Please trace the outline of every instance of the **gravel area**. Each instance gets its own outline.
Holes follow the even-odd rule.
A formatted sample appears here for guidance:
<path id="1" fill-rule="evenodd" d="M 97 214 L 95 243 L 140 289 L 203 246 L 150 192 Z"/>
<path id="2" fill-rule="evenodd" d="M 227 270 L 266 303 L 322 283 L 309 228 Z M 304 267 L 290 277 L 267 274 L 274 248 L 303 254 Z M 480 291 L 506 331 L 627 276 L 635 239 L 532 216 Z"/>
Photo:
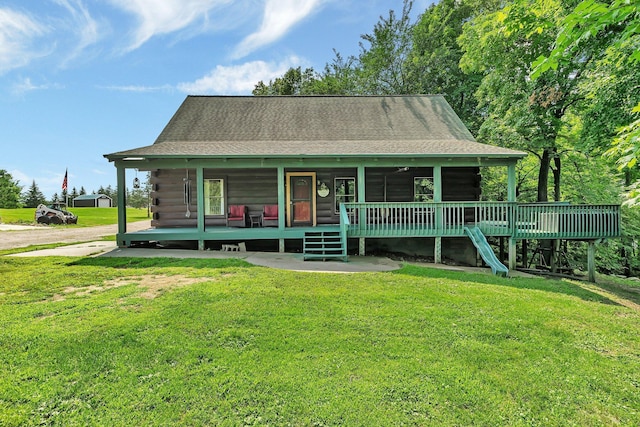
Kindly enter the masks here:
<path id="1" fill-rule="evenodd" d="M 5 227 L 0 227 L 0 250 L 7 249 L 24 247 L 33 245 L 57 243 L 67 243 L 82 242 L 102 239 L 105 236 L 115 235 L 117 232 L 117 224 L 101 226 L 79 228 L 75 227 L 56 226 L 54 227 L 39 225 L 35 226 L 19 226 L 18 229 L 7 230 L 7 228 L 16 228 L 1 224 Z M 127 226 L 127 231 L 138 231 L 150 228 L 150 220 L 130 223 Z"/>

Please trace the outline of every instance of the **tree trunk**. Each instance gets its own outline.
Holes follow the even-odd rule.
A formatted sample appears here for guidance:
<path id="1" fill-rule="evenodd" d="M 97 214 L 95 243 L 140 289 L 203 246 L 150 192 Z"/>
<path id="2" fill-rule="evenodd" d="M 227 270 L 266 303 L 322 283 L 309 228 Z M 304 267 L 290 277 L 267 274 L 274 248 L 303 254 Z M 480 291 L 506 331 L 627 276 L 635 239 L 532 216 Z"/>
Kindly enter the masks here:
<path id="1" fill-rule="evenodd" d="M 538 202 L 548 202 L 548 184 L 550 164 L 551 158 L 549 149 L 545 148 L 542 154 L 540 161 L 540 165 L 538 178 L 537 199 Z"/>
<path id="2" fill-rule="evenodd" d="M 559 202 L 561 199 L 561 159 L 557 154 L 557 150 L 553 148 L 554 155 L 553 160 L 555 167 L 553 168 L 554 188 L 554 201 Z"/>

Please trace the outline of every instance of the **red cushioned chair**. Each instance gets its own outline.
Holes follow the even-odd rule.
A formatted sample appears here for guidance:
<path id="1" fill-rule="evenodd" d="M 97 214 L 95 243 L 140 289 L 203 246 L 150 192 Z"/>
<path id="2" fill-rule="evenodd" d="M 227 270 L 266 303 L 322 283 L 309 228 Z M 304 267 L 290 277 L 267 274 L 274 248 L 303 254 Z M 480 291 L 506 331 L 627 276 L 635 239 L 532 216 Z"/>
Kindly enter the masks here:
<path id="1" fill-rule="evenodd" d="M 278 227 L 278 205 L 266 205 L 263 207 L 262 220 L 262 227 Z"/>
<path id="2" fill-rule="evenodd" d="M 232 227 L 247 227 L 247 218 L 248 208 L 243 205 L 230 205 L 228 209 L 227 222 L 227 226 Z"/>

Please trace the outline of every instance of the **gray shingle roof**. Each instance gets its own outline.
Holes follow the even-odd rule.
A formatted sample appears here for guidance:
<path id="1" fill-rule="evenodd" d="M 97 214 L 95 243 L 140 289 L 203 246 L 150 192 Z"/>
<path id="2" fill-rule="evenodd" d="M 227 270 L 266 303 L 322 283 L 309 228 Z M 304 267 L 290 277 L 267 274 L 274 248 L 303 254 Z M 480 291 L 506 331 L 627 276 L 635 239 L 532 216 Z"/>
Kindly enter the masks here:
<path id="1" fill-rule="evenodd" d="M 242 97 L 188 96 L 159 136 L 153 145 L 105 155 L 109 159 L 137 156 L 148 157 L 221 157 L 354 156 L 406 155 L 423 156 L 483 156 L 524 157 L 524 153 L 476 142 L 470 133 L 443 97 L 439 95 L 418 95 L 414 96 L 349 96 Z"/>

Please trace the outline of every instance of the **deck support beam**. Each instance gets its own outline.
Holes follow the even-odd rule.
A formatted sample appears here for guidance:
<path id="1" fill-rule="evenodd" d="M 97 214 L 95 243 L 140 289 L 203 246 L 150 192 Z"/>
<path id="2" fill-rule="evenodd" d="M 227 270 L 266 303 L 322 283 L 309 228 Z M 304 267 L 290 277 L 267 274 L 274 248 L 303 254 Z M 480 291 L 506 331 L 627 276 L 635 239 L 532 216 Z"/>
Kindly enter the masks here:
<path id="1" fill-rule="evenodd" d="M 365 167 L 360 164 L 357 168 L 357 201 L 362 202 L 366 201 L 365 183 L 366 179 L 365 176 Z M 364 257 L 366 250 L 366 245 L 365 238 L 361 237 L 359 240 L 359 255 Z M 360 225 L 366 223 L 365 210 L 361 209 L 359 211 L 359 217 L 358 219 Z"/>
<path id="2" fill-rule="evenodd" d="M 438 165 L 433 167 L 433 179 L 434 189 L 433 196 L 434 202 L 442 202 L 442 167 Z M 442 263 L 442 238 L 439 236 L 435 237 L 434 246 L 434 262 L 438 264 Z M 442 208 L 437 208 L 435 214 L 436 226 L 440 231 L 443 227 Z"/>
<path id="3" fill-rule="evenodd" d="M 517 181 L 516 170 L 516 162 L 511 162 L 507 168 L 507 176 L 508 180 L 507 187 L 507 201 L 515 203 L 517 195 L 516 192 Z M 513 225 L 512 234 L 508 241 L 508 266 L 509 270 L 515 270 L 517 266 L 516 261 L 517 257 L 516 253 L 517 251 L 516 240 L 513 236 L 513 230 L 515 229 L 515 225 Z M 509 220 L 512 225 L 515 220 L 513 210 L 511 210 L 511 217 Z"/>
<path id="4" fill-rule="evenodd" d="M 517 250 L 516 243 L 517 242 L 515 238 L 511 237 L 510 237 L 508 241 L 508 266 L 509 270 L 515 270 L 517 266 L 516 263 L 516 254 Z"/>
<path id="5" fill-rule="evenodd" d="M 282 232 L 284 231 L 286 224 L 286 210 L 285 177 L 285 171 L 283 166 L 277 166 L 277 186 L 278 208 L 278 229 Z M 279 253 L 285 253 L 285 239 L 280 237 L 279 242 Z"/>
<path id="6" fill-rule="evenodd" d="M 595 249 L 596 241 L 590 240 L 589 242 L 588 240 L 587 262 L 588 277 L 588 281 L 594 283 L 596 282 L 595 271 Z"/>
<path id="7" fill-rule="evenodd" d="M 198 233 L 201 235 L 205 232 L 205 219 L 204 196 L 204 169 L 201 165 L 196 168 L 196 192 L 197 214 L 197 223 Z M 198 239 L 198 250 L 205 250 L 205 241 L 202 239 Z"/>
<path id="8" fill-rule="evenodd" d="M 118 226 L 118 234 L 123 235 L 126 233 L 127 229 L 126 206 L 126 185 L 126 169 L 120 162 L 116 162 L 117 174 L 117 181 L 116 185 L 119 190 L 117 194 Z M 117 245 L 121 247 L 126 246 L 125 241 L 118 241 Z"/>

